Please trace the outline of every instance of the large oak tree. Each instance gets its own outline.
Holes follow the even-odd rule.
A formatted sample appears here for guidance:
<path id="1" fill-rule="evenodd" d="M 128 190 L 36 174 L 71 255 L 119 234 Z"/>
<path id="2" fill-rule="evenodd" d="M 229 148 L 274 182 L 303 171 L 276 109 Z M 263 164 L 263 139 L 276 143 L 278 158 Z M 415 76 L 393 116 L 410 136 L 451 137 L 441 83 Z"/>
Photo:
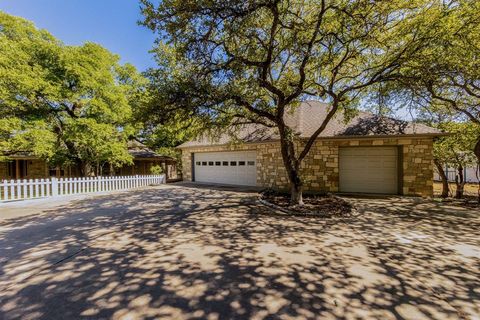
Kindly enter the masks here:
<path id="1" fill-rule="evenodd" d="M 103 164 L 108 163 L 113 166 L 119 166 L 132 161 L 126 147 L 127 139 L 133 132 L 131 124 L 132 109 L 142 98 L 142 88 L 146 80 L 138 74 L 132 65 L 119 65 L 119 57 L 97 44 L 87 43 L 81 46 L 66 46 L 46 31 L 38 29 L 29 21 L 0 12 L 0 155 L 4 160 L 20 151 L 29 152 L 54 164 L 62 165 L 71 164 L 78 165 L 85 175 L 100 173 Z"/>
<path id="2" fill-rule="evenodd" d="M 235 123 L 254 123 L 276 128 L 280 139 L 282 157 L 291 186 L 291 199 L 294 204 L 302 204 L 302 188 L 301 165 L 316 139 L 336 113 L 355 109 L 361 98 L 372 85 L 395 79 L 398 69 L 419 50 L 428 44 L 429 33 L 424 31 L 425 26 L 423 18 L 430 10 L 436 10 L 437 2 L 393 0 L 389 1 L 355 0 L 301 0 L 297 1 L 275 0 L 250 1 L 226 0 L 166 0 L 159 3 L 141 0 L 145 25 L 158 32 L 158 47 L 154 50 L 159 64 L 157 74 L 163 81 L 159 106 L 162 113 L 170 111 L 190 117 L 195 115 L 210 125 L 223 126 Z M 330 106 L 326 117 L 311 137 L 300 141 L 294 131 L 284 122 L 284 115 L 299 105 L 301 100 L 312 97 L 328 102 Z M 405 22 L 418 21 L 415 29 Z"/>

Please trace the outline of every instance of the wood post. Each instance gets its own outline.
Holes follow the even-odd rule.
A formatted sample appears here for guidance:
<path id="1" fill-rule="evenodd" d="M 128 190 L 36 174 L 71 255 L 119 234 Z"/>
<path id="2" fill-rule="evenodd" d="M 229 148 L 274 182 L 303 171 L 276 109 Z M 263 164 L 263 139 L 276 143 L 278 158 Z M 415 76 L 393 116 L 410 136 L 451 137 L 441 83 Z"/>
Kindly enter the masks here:
<path id="1" fill-rule="evenodd" d="M 15 162 L 16 166 L 15 164 L 16 169 L 15 172 L 16 170 L 15 175 L 15 179 L 19 179 L 20 177 L 20 171 L 19 164 L 19 160 L 17 160 L 19 159 L 15 160 Z"/>

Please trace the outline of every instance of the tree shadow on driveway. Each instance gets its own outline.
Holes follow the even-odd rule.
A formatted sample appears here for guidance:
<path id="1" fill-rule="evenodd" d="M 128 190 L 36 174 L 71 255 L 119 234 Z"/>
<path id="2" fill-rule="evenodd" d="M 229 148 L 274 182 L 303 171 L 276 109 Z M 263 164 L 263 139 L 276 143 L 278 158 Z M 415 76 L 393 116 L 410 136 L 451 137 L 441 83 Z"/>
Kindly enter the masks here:
<path id="1" fill-rule="evenodd" d="M 0 251 L 2 259 L 0 267 L 0 318 L 11 319 L 92 319 L 147 319 L 170 318 L 226 319 L 233 318 L 272 319 L 276 318 L 320 319 L 467 319 L 478 315 L 479 243 L 479 220 L 468 211 L 454 212 L 433 203 L 404 198 L 382 199 L 354 199 L 360 214 L 354 218 L 322 220 L 313 218 L 281 217 L 263 214 L 268 209 L 257 204 L 253 194 L 218 190 L 202 187 L 169 186 L 77 201 L 36 215 L 0 222 Z"/>

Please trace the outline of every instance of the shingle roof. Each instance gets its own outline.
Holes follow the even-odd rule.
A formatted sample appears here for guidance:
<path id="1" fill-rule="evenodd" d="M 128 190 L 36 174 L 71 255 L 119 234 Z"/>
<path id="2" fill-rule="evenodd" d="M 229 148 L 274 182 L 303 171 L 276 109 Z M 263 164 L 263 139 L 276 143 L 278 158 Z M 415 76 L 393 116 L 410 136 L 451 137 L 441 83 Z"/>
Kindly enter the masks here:
<path id="1" fill-rule="evenodd" d="M 127 148 L 130 155 L 131 155 L 136 159 L 149 159 L 170 160 L 174 161 L 174 158 L 167 156 L 161 155 L 156 153 L 152 150 L 142 143 L 136 140 L 130 140 L 127 144 Z M 17 152 L 13 155 L 9 155 L 9 158 L 14 159 L 33 159 L 37 158 L 29 152 Z"/>
<path id="2" fill-rule="evenodd" d="M 142 143 L 136 140 L 130 140 L 127 144 L 128 151 L 130 155 L 131 155 L 136 159 L 144 159 L 148 158 L 155 159 L 164 159 L 173 160 L 173 158 L 171 157 L 160 155 L 156 153 L 152 150 Z"/>
<path id="3" fill-rule="evenodd" d="M 360 137 L 411 135 L 442 135 L 440 131 L 422 124 L 411 122 L 380 116 L 368 112 L 360 111 L 348 121 L 346 121 L 343 113 L 339 112 L 332 118 L 324 130 L 319 136 L 319 138 L 346 138 L 351 136 Z M 325 118 L 330 109 L 330 105 L 316 101 L 304 101 L 292 113 L 286 113 L 284 117 L 286 124 L 290 126 L 300 138 L 308 138 L 315 132 Z M 275 128 L 269 128 L 255 124 L 243 125 L 235 134 L 236 139 L 246 142 L 256 142 L 276 140 L 280 139 L 279 138 Z M 231 135 L 224 134 L 217 138 L 212 138 L 206 135 L 201 136 L 197 139 L 183 143 L 179 148 L 214 145 L 220 145 L 229 143 L 233 140 Z"/>

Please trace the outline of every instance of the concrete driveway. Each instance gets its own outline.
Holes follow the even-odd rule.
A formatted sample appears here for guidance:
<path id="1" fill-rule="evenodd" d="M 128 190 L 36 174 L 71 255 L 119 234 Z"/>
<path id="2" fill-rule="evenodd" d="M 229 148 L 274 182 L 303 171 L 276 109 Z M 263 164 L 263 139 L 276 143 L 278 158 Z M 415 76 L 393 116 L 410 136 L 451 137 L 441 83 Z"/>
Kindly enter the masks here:
<path id="1" fill-rule="evenodd" d="M 321 220 L 314 218 L 282 217 L 266 214 L 269 210 L 255 203 L 254 194 L 188 186 L 167 185 L 148 189 L 97 197 L 65 198 L 58 203 L 51 200 L 30 201 L 21 211 L 19 203 L 0 205 L 0 215 L 11 217 L 0 221 L 0 319 L 231 319 L 480 319 L 480 217 L 478 212 L 415 199 L 401 198 L 381 199 L 354 199 L 360 215 L 354 218 L 339 220 Z"/>

